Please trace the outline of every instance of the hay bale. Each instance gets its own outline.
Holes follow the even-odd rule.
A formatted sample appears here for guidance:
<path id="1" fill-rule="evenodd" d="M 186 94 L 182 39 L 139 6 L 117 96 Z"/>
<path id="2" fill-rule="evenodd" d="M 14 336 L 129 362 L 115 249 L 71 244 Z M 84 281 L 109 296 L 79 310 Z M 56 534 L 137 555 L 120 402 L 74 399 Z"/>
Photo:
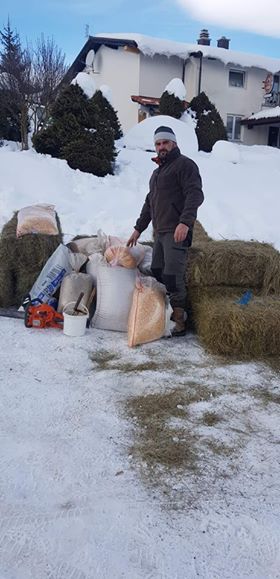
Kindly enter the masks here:
<path id="1" fill-rule="evenodd" d="M 187 293 L 188 295 L 188 300 L 192 309 L 195 310 L 197 305 L 204 300 L 220 299 L 227 298 L 232 298 L 233 302 L 241 298 L 245 291 L 244 287 L 238 286 L 221 286 L 190 286 Z M 254 295 L 261 295 L 261 290 L 254 290 Z"/>
<path id="2" fill-rule="evenodd" d="M 279 296 L 280 292 L 280 254 L 272 245 L 263 243 L 239 241 L 240 240 L 226 241 L 210 241 L 198 244 L 189 250 L 189 254 L 186 273 L 188 286 L 234 286 L 246 288 L 262 288 L 264 294 L 274 293 Z"/>
<path id="3" fill-rule="evenodd" d="M 17 218 L 17 211 L 9 222 L 3 227 L 0 239 L 0 307 L 20 306 L 24 297 L 30 290 L 46 262 L 51 255 L 62 241 L 63 238 L 59 219 L 56 213 L 56 218 L 59 234 L 57 235 L 33 234 L 27 234 L 20 238 L 16 238 Z"/>
<path id="4" fill-rule="evenodd" d="M 245 306 L 238 305 L 232 298 L 221 298 L 203 299 L 196 304 L 194 315 L 197 333 L 204 346 L 213 354 L 228 355 L 234 355 L 245 358 L 261 358 L 269 356 L 279 356 L 280 346 L 280 299 L 275 297 L 255 297 Z"/>
<path id="5" fill-rule="evenodd" d="M 201 243 L 210 241 L 212 240 L 210 236 L 209 236 L 204 228 L 201 223 L 197 220 L 196 220 L 194 224 L 193 233 L 193 244 Z"/>

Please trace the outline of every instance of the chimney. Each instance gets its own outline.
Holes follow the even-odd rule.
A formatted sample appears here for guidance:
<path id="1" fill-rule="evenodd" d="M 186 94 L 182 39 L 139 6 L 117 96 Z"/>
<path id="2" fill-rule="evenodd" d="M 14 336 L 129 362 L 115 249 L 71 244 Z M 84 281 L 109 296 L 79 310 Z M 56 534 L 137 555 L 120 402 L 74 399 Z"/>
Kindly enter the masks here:
<path id="1" fill-rule="evenodd" d="M 229 49 L 229 45 L 230 39 L 228 39 L 224 36 L 222 36 L 217 42 L 217 47 L 227 49 Z"/>
<path id="2" fill-rule="evenodd" d="M 210 46 L 211 40 L 209 37 L 209 33 L 207 29 L 202 29 L 200 33 L 200 36 L 198 40 L 197 39 L 197 44 L 199 45 L 203 45 Z"/>

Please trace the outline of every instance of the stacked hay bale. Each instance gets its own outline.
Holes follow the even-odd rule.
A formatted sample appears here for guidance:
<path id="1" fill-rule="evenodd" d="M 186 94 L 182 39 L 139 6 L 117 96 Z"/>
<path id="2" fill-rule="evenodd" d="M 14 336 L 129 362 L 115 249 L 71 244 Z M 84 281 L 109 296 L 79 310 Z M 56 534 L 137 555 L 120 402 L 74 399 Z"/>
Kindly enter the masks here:
<path id="1" fill-rule="evenodd" d="M 31 288 L 48 259 L 62 241 L 63 238 L 59 219 L 56 213 L 56 220 L 59 233 L 56 235 L 34 234 L 27 234 L 19 238 L 16 237 L 17 221 L 17 211 L 11 219 L 3 228 L 0 238 L 0 307 L 20 306 L 24 298 Z"/>
<path id="2" fill-rule="evenodd" d="M 234 355 L 259 358 L 265 356 L 278 354 L 280 347 L 280 253 L 270 245 L 256 242 L 234 241 L 214 241 L 209 239 L 204 241 L 194 241 L 193 247 L 190 248 L 187 269 L 188 298 L 192 313 L 193 323 L 200 339 L 207 349 L 215 354 Z M 252 296 L 247 305 L 237 303 L 246 290 L 251 290 Z"/>

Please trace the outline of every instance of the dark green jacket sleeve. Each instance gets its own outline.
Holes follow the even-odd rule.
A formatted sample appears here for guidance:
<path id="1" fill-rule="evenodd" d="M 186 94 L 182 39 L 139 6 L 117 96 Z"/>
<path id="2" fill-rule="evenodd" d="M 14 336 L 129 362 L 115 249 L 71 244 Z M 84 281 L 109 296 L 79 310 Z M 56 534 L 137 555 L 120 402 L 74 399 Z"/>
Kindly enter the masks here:
<path id="1" fill-rule="evenodd" d="M 189 227 L 193 226 L 197 216 L 197 208 L 203 203 L 204 197 L 202 189 L 202 182 L 198 167 L 195 162 L 191 161 L 191 163 L 186 164 L 181 168 L 179 176 L 180 182 L 185 199 L 185 202 L 183 210 L 180 216 L 180 223 L 183 223 Z"/>
<path id="2" fill-rule="evenodd" d="M 151 220 L 150 204 L 149 197 L 149 193 L 146 197 L 145 201 L 143 206 L 139 217 L 136 222 L 135 227 L 136 230 L 141 234 L 148 226 Z"/>

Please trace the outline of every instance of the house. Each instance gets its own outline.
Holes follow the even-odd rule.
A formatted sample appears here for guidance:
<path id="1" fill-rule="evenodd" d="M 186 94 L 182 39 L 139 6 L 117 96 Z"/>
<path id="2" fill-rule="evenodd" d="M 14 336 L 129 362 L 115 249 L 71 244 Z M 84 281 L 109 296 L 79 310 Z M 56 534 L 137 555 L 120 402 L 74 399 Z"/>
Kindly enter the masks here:
<path id="1" fill-rule="evenodd" d="M 97 88 L 105 84 L 110 86 L 113 96 L 113 105 L 117 112 L 124 131 L 128 129 L 147 116 L 157 113 L 160 96 L 171 79 L 181 78 L 186 88 L 186 101 L 190 102 L 199 92 L 204 91 L 217 108 L 226 126 L 230 140 L 247 144 L 259 143 L 268 144 L 269 136 L 272 143 L 272 133 L 267 122 L 266 130 L 260 128 L 257 117 L 252 119 L 252 113 L 259 113 L 263 108 L 272 106 L 265 92 L 269 74 L 272 79 L 279 95 L 279 82 L 280 60 L 262 56 L 233 51 L 229 47 L 230 40 L 222 36 L 217 42 L 217 46 L 211 46 L 208 30 L 202 30 L 196 44 L 190 44 L 149 37 L 138 34 L 111 34 L 90 36 L 77 57 L 67 72 L 66 79 L 70 82 L 78 72 L 86 71 L 94 75 Z"/>

